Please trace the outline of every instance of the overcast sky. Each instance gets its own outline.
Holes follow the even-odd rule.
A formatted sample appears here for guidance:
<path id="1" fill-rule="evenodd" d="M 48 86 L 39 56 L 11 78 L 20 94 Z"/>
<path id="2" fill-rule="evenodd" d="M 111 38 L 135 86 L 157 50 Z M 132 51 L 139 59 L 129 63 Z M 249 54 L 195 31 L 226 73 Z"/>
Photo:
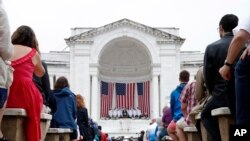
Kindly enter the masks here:
<path id="1" fill-rule="evenodd" d="M 215 40 L 219 39 L 217 29 L 220 18 L 224 15 L 229 13 L 236 14 L 241 19 L 250 13 L 250 0 L 2 0 L 9 17 L 10 25 L 12 33 L 19 25 L 27 25 L 32 27 L 37 35 L 39 42 L 41 52 L 58 51 L 63 50 L 66 46 L 64 39 L 70 37 L 70 28 L 79 27 L 99 27 L 116 21 L 125 18 L 132 20 L 151 27 L 173 27 L 180 28 L 180 37 L 187 39 L 180 50 L 196 50 L 204 52 L 207 45 Z"/>

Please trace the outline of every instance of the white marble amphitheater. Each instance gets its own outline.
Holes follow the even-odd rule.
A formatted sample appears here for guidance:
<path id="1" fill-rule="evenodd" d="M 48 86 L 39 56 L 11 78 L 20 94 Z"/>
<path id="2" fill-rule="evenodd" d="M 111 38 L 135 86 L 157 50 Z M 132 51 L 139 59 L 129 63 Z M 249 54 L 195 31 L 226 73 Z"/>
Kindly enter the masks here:
<path id="1" fill-rule="evenodd" d="M 146 129 L 150 120 L 140 119 L 131 119 L 105 120 L 100 117 L 101 108 L 100 81 L 119 83 L 134 83 L 148 81 L 150 82 L 150 118 L 162 116 L 161 110 L 164 106 L 169 103 L 169 95 L 178 83 L 178 73 L 184 69 L 189 70 L 192 80 L 198 68 L 203 62 L 203 53 L 196 51 L 181 51 L 181 46 L 186 40 L 179 36 L 179 29 L 174 27 L 152 27 L 126 19 L 122 19 L 100 27 L 91 28 L 79 27 L 71 28 L 71 35 L 65 39 L 70 51 L 52 51 L 49 53 L 43 53 L 42 58 L 47 62 L 52 89 L 55 79 L 61 76 L 66 76 L 70 82 L 70 87 L 74 93 L 83 95 L 86 101 L 89 115 L 102 126 L 104 131 L 114 136 L 119 135 L 123 135 L 127 136 L 134 135 L 140 131 Z M 112 109 L 116 106 L 115 102 L 112 102 Z M 138 107 L 138 102 L 135 102 L 135 106 Z"/>

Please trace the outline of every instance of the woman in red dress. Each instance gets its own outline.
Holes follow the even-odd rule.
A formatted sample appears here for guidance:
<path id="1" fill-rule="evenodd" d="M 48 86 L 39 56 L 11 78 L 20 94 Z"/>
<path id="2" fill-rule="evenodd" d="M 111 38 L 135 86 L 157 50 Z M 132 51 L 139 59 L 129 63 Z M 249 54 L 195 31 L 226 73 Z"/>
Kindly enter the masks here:
<path id="1" fill-rule="evenodd" d="M 38 43 L 34 31 L 30 27 L 26 26 L 21 26 L 12 34 L 12 43 L 14 46 L 14 54 L 11 60 L 12 66 L 15 70 L 13 74 L 13 82 L 11 86 L 8 100 L 7 105 L 8 108 L 22 108 L 26 110 L 27 114 L 27 119 L 25 127 L 26 133 L 26 141 L 40 141 L 41 137 L 40 120 L 40 116 L 42 108 L 43 101 L 41 95 L 39 91 L 32 80 L 33 73 L 40 77 L 44 75 L 44 69 L 42 65 L 40 55 L 39 56 Z"/>

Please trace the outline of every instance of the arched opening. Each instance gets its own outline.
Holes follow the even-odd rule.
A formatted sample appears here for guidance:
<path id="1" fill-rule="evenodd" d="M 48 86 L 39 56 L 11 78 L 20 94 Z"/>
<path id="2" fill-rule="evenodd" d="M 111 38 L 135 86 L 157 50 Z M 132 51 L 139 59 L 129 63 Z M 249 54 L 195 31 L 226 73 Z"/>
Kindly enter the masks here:
<path id="1" fill-rule="evenodd" d="M 110 41 L 104 46 L 102 51 L 99 57 L 99 67 L 98 65 L 99 73 L 99 77 L 101 81 L 101 87 L 100 92 L 101 98 L 100 117 L 109 117 L 109 111 L 116 110 L 118 114 L 119 109 L 128 112 L 128 117 L 132 112 L 128 110 L 136 110 L 141 113 L 141 116 L 148 117 L 150 116 L 150 81 L 152 77 L 152 70 L 151 66 L 152 62 L 151 56 L 145 45 L 141 42 L 133 38 L 127 37 L 120 37 Z"/>

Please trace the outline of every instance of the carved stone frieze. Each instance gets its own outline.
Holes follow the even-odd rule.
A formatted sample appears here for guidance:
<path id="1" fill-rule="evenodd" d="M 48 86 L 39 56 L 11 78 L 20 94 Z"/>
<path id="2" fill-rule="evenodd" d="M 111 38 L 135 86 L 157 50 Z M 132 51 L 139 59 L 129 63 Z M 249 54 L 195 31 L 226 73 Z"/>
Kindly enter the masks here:
<path id="1" fill-rule="evenodd" d="M 99 34 L 122 27 L 122 26 L 126 26 L 131 27 L 135 29 L 152 35 L 162 39 L 164 41 L 157 41 L 157 43 L 164 44 L 172 43 L 183 44 L 185 40 L 186 39 L 184 39 L 180 37 L 155 28 L 151 27 L 135 22 L 128 19 L 124 19 L 117 21 L 103 26 L 101 27 L 95 28 L 86 32 L 84 32 L 80 34 L 65 39 L 66 43 L 69 44 L 79 43 L 78 40 L 82 41 L 82 40 L 87 42 L 81 42 L 85 44 L 85 43 L 89 44 L 94 42 L 88 42 L 89 39 Z M 174 41 L 175 42 L 169 41 L 167 41 L 170 39 Z M 85 40 L 88 39 L 87 41 Z"/>

